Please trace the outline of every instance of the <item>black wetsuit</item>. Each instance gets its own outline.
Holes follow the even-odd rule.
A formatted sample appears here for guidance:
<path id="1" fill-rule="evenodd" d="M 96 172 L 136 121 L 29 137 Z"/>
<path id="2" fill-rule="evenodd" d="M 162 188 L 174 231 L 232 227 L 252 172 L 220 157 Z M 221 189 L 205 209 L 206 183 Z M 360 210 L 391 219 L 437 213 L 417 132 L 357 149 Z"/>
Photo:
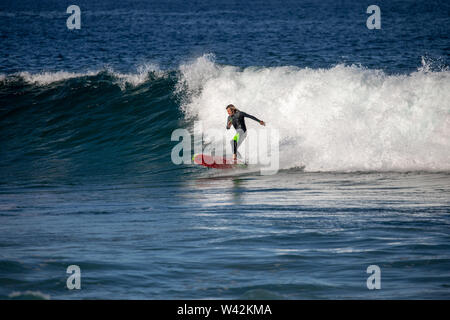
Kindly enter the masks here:
<path id="1" fill-rule="evenodd" d="M 228 129 L 231 127 L 229 125 L 230 121 L 237 132 L 236 134 L 230 142 L 231 142 L 232 150 L 233 150 L 233 154 L 237 154 L 240 156 L 237 150 L 240 145 L 246 137 L 246 133 L 247 129 L 246 127 L 244 118 L 246 117 L 254 120 L 260 122 L 260 120 L 253 116 L 241 111 L 236 111 L 233 115 L 229 116 L 228 116 L 226 129 L 227 128 Z"/>
<path id="2" fill-rule="evenodd" d="M 253 116 L 241 111 L 236 111 L 233 115 L 229 116 L 228 115 L 227 124 L 227 129 L 229 129 L 228 125 L 231 120 L 233 126 L 236 130 L 240 129 L 244 132 L 246 132 L 247 131 L 244 118 L 247 117 L 254 120 L 258 122 L 260 122 L 260 120 Z"/>

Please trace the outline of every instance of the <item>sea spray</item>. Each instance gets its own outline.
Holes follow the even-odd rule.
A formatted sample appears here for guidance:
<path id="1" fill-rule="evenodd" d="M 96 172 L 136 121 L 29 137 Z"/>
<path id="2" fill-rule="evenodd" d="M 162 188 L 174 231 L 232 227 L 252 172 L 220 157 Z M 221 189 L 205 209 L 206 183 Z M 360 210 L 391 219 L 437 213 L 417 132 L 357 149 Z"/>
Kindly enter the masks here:
<path id="1" fill-rule="evenodd" d="M 280 131 L 280 166 L 285 169 L 304 165 L 307 171 L 335 171 L 450 170 L 450 74 L 448 70 L 434 71 L 422 68 L 408 75 L 388 75 L 380 70 L 373 70 L 358 66 L 338 65 L 329 69 L 315 69 L 292 67 L 255 67 L 241 68 L 219 65 L 206 55 L 181 66 L 181 81 L 190 97 L 180 106 L 187 118 L 195 118 L 202 122 L 206 133 L 211 128 L 224 127 L 226 118 L 225 106 L 231 102 L 241 109 L 266 121 L 268 126 Z"/>

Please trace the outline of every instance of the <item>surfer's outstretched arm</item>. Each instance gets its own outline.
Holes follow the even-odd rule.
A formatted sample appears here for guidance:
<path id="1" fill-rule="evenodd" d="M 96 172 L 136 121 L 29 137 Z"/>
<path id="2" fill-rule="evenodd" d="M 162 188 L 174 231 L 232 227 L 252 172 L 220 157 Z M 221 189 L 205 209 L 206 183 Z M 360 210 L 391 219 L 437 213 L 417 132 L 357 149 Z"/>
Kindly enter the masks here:
<path id="1" fill-rule="evenodd" d="M 245 117 L 249 118 L 260 123 L 260 124 L 265 126 L 265 122 L 261 120 L 260 120 L 255 117 L 244 112 L 242 112 L 244 116 Z"/>

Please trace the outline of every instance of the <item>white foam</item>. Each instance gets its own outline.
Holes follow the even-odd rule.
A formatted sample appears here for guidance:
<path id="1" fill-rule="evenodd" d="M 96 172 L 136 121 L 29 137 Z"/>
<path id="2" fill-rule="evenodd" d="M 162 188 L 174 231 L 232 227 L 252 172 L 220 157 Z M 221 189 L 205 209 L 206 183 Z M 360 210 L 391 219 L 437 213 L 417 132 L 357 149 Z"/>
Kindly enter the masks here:
<path id="1" fill-rule="evenodd" d="M 155 64 L 144 64 L 136 67 L 136 72 L 127 73 L 115 72 L 112 68 L 108 68 L 101 70 L 82 72 L 69 72 L 65 71 L 47 72 L 31 73 L 26 71 L 17 73 L 13 76 L 18 76 L 28 83 L 43 86 L 57 82 L 75 78 L 90 76 L 95 76 L 102 72 L 106 72 L 116 79 L 116 84 L 123 89 L 128 85 L 137 86 L 142 84 L 148 80 L 149 74 L 150 72 L 154 73 L 157 77 L 163 77 L 167 75 L 167 73 L 163 71 Z M 5 79 L 0 77 L 0 81 Z"/>
<path id="2" fill-rule="evenodd" d="M 118 80 L 117 84 L 123 89 L 128 85 L 134 86 L 135 87 L 140 85 L 147 81 L 149 78 L 150 71 L 151 72 L 156 75 L 157 78 L 166 76 L 166 73 L 160 69 L 158 65 L 154 64 L 143 64 L 138 67 L 135 73 L 121 73 L 115 72 L 111 70 L 108 71 Z"/>
<path id="3" fill-rule="evenodd" d="M 100 71 L 96 71 L 84 73 L 80 73 L 61 71 L 55 72 L 42 72 L 33 74 L 28 72 L 19 72 L 17 75 L 27 82 L 32 84 L 41 85 L 48 85 L 52 83 L 70 79 L 75 78 L 87 76 L 93 76 L 97 75 Z"/>
<path id="4" fill-rule="evenodd" d="M 180 67 L 181 78 L 179 83 L 188 97 L 181 107 L 187 118 L 195 118 L 202 121 L 204 131 L 215 128 L 225 128 L 226 116 L 225 106 L 232 103 L 244 111 L 266 121 L 268 126 L 280 130 L 280 167 L 285 169 L 305 165 L 305 171 L 329 171 L 450 170 L 450 72 L 446 70 L 432 72 L 425 64 L 416 72 L 406 75 L 388 75 L 379 70 L 372 70 L 361 67 L 339 65 L 329 69 L 303 69 L 295 67 L 249 68 L 242 69 L 216 64 L 210 56 L 203 56 Z M 262 128 L 254 121 L 247 119 L 247 127 Z"/>
<path id="5" fill-rule="evenodd" d="M 18 291 L 16 291 L 9 294 L 8 297 L 12 299 L 16 299 L 23 298 L 28 299 L 32 298 L 44 300 L 50 300 L 50 295 L 42 293 L 43 292 L 37 291 L 26 291 L 22 292 Z"/>

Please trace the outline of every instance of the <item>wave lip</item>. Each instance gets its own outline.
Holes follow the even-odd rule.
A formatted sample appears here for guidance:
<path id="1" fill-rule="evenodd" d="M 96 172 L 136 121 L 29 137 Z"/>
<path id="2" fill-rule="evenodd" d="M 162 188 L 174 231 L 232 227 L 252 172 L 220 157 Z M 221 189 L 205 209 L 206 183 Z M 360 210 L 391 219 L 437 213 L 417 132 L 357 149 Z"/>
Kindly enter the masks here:
<path id="1" fill-rule="evenodd" d="M 8 75 L 0 74 L 0 82 L 14 81 L 21 80 L 30 85 L 45 86 L 64 81 L 74 79 L 85 77 L 95 77 L 103 73 L 106 74 L 116 80 L 115 82 L 123 91 L 127 85 L 134 87 L 141 85 L 150 79 L 150 74 L 157 78 L 163 78 L 168 76 L 167 72 L 160 69 L 158 65 L 154 64 L 142 64 L 136 68 L 135 72 L 125 73 L 116 71 L 109 67 L 100 70 L 81 72 L 57 71 L 54 72 L 46 71 L 35 73 L 31 73 L 27 71 L 24 71 Z"/>
<path id="2" fill-rule="evenodd" d="M 44 72 L 38 73 L 20 72 L 14 75 L 20 78 L 24 81 L 29 84 L 33 84 L 43 86 L 62 81 L 70 79 L 82 77 L 87 76 L 95 76 L 100 72 L 98 71 L 94 72 L 80 73 L 61 71 L 55 72 Z"/>
<path id="3" fill-rule="evenodd" d="M 37 291 L 32 291 L 28 290 L 23 292 L 17 291 L 15 291 L 9 294 L 8 297 L 9 298 L 13 300 L 50 300 L 50 295 L 42 293 L 43 292 Z"/>

